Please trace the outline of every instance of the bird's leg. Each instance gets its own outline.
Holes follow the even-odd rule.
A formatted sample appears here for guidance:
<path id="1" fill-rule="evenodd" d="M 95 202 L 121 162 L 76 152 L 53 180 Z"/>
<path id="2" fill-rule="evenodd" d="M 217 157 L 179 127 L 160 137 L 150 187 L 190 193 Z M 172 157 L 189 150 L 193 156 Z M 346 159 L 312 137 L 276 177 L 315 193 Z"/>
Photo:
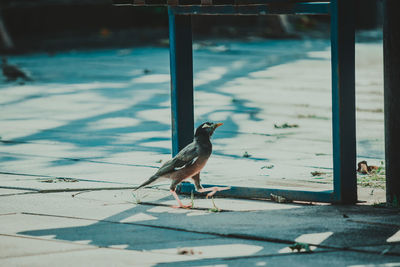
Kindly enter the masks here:
<path id="1" fill-rule="evenodd" d="M 200 177 L 199 173 L 192 177 L 193 180 L 197 191 L 201 193 L 205 192 L 209 192 L 211 193 L 207 194 L 206 198 L 211 197 L 217 192 L 219 191 L 228 190 L 232 188 L 230 187 L 213 187 L 203 188 L 200 183 Z"/>
<path id="2" fill-rule="evenodd" d="M 170 190 L 171 194 L 173 195 L 177 202 L 178 202 L 179 206 L 171 206 L 174 208 L 190 208 L 192 207 L 191 203 L 190 205 L 184 205 L 180 200 L 178 196 L 174 190 Z"/>
<path id="3" fill-rule="evenodd" d="M 206 198 L 211 197 L 217 192 L 219 191 L 228 190 L 232 188 L 230 187 L 210 187 L 206 188 L 201 188 L 196 190 L 201 193 L 206 192 L 211 192 L 207 194 Z"/>

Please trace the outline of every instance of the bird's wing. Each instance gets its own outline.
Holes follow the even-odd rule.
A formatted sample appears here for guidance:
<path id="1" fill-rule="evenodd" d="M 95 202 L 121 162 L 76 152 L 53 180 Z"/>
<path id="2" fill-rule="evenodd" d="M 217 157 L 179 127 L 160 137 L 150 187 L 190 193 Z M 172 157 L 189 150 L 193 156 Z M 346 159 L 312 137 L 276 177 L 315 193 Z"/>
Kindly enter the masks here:
<path id="1" fill-rule="evenodd" d="M 7 65 L 3 66 L 3 71 L 4 75 L 9 77 L 10 78 L 19 78 L 28 79 L 28 76 L 21 70 L 17 67 L 13 65 Z"/>
<path id="2" fill-rule="evenodd" d="M 11 65 L 7 65 L 2 69 L 5 69 L 3 70 L 9 74 L 16 75 L 24 75 L 24 73 L 19 69 L 15 66 Z"/>
<path id="3" fill-rule="evenodd" d="M 195 162 L 199 155 L 197 147 L 195 142 L 192 142 L 192 143 L 188 145 L 184 148 L 172 159 L 168 161 L 162 166 L 160 168 L 155 175 L 162 176 L 166 174 L 183 168 L 189 166 Z"/>

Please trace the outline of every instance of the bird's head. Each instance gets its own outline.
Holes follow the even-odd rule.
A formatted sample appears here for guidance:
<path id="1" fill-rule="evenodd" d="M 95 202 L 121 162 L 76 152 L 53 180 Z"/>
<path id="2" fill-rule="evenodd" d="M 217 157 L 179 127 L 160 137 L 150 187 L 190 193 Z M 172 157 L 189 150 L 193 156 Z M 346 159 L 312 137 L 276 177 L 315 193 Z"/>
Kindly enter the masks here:
<path id="1" fill-rule="evenodd" d="M 216 123 L 206 122 L 202 124 L 196 129 L 195 136 L 195 137 L 204 136 L 211 137 L 215 130 L 217 128 L 222 125 L 224 124 L 222 123 Z"/>

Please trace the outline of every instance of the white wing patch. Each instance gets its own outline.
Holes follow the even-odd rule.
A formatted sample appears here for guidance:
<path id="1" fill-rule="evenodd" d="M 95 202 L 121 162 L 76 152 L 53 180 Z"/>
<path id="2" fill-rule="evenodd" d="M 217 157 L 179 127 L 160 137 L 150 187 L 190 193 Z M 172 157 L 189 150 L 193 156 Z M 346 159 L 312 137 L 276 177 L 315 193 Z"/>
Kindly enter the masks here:
<path id="1" fill-rule="evenodd" d="M 184 168 L 188 166 L 193 165 L 198 158 L 199 157 L 196 157 L 188 163 L 180 167 L 175 167 L 174 170 L 176 171 Z"/>
<path id="2" fill-rule="evenodd" d="M 176 171 L 182 169 L 186 167 L 186 164 L 180 167 L 175 167 L 174 170 Z"/>

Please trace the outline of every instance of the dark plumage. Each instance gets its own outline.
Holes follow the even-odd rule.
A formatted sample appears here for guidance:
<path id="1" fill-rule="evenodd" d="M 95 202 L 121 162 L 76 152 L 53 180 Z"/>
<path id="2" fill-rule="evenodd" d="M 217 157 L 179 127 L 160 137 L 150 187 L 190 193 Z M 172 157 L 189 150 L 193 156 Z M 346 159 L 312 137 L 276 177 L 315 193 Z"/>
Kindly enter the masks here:
<path id="1" fill-rule="evenodd" d="M 7 59 L 8 58 L 3 57 L 2 60 L 2 70 L 3 74 L 7 79 L 7 81 L 15 81 L 20 78 L 26 81 L 32 81 L 32 79 L 28 77 L 25 73 L 16 66 L 14 65 L 8 64 Z"/>
<path id="2" fill-rule="evenodd" d="M 205 122 L 196 129 L 195 136 L 193 142 L 188 145 L 184 148 L 173 158 L 161 166 L 156 173 L 138 187 L 135 190 L 151 184 L 157 181 L 161 178 L 168 178 L 172 180 L 170 191 L 177 201 L 180 207 L 184 208 L 189 207 L 182 204 L 175 191 L 177 185 L 184 180 L 188 178 L 192 178 L 195 184 L 196 190 L 200 192 L 210 192 L 207 197 L 214 195 L 218 191 L 229 189 L 229 187 L 219 187 L 203 188 L 200 183 L 199 173 L 205 165 L 212 152 L 212 145 L 210 139 L 216 128 L 222 125 L 222 123 L 215 123 Z"/>

